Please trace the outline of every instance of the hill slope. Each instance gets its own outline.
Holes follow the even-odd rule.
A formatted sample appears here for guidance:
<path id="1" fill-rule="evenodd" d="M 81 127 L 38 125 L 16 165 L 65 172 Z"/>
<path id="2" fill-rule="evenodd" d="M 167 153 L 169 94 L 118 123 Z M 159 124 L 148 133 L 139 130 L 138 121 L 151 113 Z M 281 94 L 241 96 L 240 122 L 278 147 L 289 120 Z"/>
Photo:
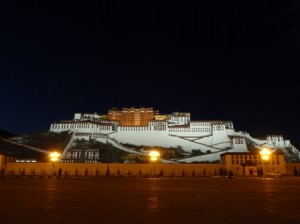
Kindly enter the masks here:
<path id="1" fill-rule="evenodd" d="M 0 137 L 3 137 L 7 138 L 17 136 L 14 134 L 10 133 L 10 132 L 0 128 Z"/>
<path id="2" fill-rule="evenodd" d="M 7 135 L 5 131 L 2 138 L 12 140 L 20 145 L 13 144 L 6 141 L 0 138 L 0 153 L 4 153 L 13 155 L 17 158 L 24 159 L 30 159 L 28 158 L 39 160 L 37 161 L 45 162 L 49 160 L 47 153 L 41 152 L 33 150 L 21 145 L 23 144 L 29 146 L 35 147 L 42 150 L 46 151 L 52 151 L 56 150 L 61 152 L 67 144 L 69 140 L 71 135 L 67 132 L 57 133 L 44 132 L 21 136 L 17 136 Z"/>

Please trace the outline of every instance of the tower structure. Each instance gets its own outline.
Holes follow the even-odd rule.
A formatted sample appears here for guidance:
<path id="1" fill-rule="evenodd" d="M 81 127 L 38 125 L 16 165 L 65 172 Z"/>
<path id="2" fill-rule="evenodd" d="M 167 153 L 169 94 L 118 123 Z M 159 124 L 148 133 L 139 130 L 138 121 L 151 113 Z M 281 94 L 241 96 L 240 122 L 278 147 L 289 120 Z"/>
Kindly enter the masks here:
<path id="1" fill-rule="evenodd" d="M 154 119 L 154 115 L 159 113 L 157 112 L 159 111 L 154 111 L 153 108 L 147 108 L 141 107 L 143 108 L 136 108 L 133 107 L 129 108 L 122 108 L 122 110 L 117 110 L 119 109 L 114 108 L 108 111 L 108 120 L 113 121 L 118 121 L 120 122 L 120 126 L 147 126 L 149 122 L 150 121 Z"/>

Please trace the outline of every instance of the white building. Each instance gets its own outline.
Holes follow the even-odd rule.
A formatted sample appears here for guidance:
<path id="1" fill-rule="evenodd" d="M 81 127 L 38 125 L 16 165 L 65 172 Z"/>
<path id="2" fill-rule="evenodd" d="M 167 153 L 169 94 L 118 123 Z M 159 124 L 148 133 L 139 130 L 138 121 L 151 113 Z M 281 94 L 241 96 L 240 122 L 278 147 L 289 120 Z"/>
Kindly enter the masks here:
<path id="1" fill-rule="evenodd" d="M 176 148 L 180 147 L 186 152 L 192 152 L 192 150 L 199 150 L 206 155 L 181 160 L 181 162 L 210 161 L 220 160 L 220 153 L 225 151 L 236 152 L 244 152 L 248 151 L 246 141 L 250 142 L 257 146 L 267 144 L 275 148 L 281 148 L 288 147 L 292 148 L 295 153 L 299 151 L 291 144 L 289 140 L 284 140 L 282 136 L 269 136 L 264 140 L 252 138 L 247 132 L 235 132 L 232 121 L 222 121 L 218 120 L 206 121 L 191 121 L 190 113 L 179 113 L 177 112 L 166 116 L 166 119 L 157 119 L 149 120 L 148 125 L 144 126 L 121 126 L 119 121 L 105 119 L 98 114 L 87 114 L 75 113 L 73 120 L 63 121 L 52 123 L 50 127 L 50 132 L 58 132 L 69 131 L 74 133 L 71 141 L 75 139 L 94 139 L 103 143 L 109 142 L 114 144 L 122 150 L 126 150 L 122 144 L 140 145 L 147 146 L 159 146 L 167 148 L 171 147 Z M 64 151 L 63 156 L 67 157 L 67 147 Z"/>

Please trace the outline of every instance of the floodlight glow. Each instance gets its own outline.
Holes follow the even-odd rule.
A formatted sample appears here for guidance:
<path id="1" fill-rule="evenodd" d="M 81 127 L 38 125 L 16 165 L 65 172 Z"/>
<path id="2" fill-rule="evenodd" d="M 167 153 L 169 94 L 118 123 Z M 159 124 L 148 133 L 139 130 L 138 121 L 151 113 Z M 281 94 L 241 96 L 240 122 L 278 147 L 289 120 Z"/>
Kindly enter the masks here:
<path id="1" fill-rule="evenodd" d="M 150 160 L 154 162 L 158 160 L 158 158 L 160 155 L 161 154 L 157 151 L 150 151 L 149 156 L 150 156 Z"/>
<path id="2" fill-rule="evenodd" d="M 57 162 L 59 160 L 60 154 L 61 153 L 59 153 L 55 151 L 55 152 L 50 153 L 50 155 L 49 156 L 51 161 L 53 162 Z"/>
<path id="3" fill-rule="evenodd" d="M 265 148 L 264 147 L 260 153 L 261 156 L 263 160 L 269 160 L 271 152 L 270 149 Z"/>

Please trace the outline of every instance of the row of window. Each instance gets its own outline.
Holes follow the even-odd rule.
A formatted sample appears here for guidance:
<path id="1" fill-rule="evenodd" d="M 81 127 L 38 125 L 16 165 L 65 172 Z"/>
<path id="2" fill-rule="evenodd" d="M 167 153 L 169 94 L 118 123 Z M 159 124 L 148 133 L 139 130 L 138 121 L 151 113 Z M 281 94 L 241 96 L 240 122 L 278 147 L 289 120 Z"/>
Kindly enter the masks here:
<path id="1" fill-rule="evenodd" d="M 158 124 L 154 126 L 154 130 L 159 131 L 167 130 L 166 129 L 166 125 L 160 124 Z"/>
<path id="2" fill-rule="evenodd" d="M 172 132 L 211 132 L 211 128 L 169 128 L 169 131 Z"/>
<path id="3" fill-rule="evenodd" d="M 62 162 L 67 163 L 75 163 L 79 161 L 67 159 L 66 160 L 62 160 Z M 88 163 L 98 163 L 98 161 L 96 160 L 86 160 L 83 162 Z"/>
<path id="4" fill-rule="evenodd" d="M 233 165 L 237 164 L 238 165 L 246 164 L 248 162 L 252 162 L 257 165 L 259 165 L 266 164 L 265 162 L 263 163 L 262 164 L 262 160 L 244 161 L 246 160 L 232 160 L 231 163 Z M 273 159 L 271 162 L 270 160 L 267 164 L 278 165 L 280 164 L 279 160 L 274 161 Z"/>
<path id="5" fill-rule="evenodd" d="M 120 130 L 123 131 L 146 131 L 151 129 L 147 127 L 149 126 L 142 126 L 140 127 L 120 127 Z"/>
<path id="6" fill-rule="evenodd" d="M 151 130 L 151 128 L 147 126 L 139 126 L 135 127 L 120 127 L 120 130 L 123 131 L 144 131 Z M 194 132 L 197 131 L 201 131 L 200 129 L 196 129 L 182 128 L 173 128 L 169 130 L 172 131 L 190 131 L 188 132 L 192 131 Z M 154 123 L 156 124 L 152 125 L 154 128 L 154 130 L 166 130 L 166 125 L 164 124 L 158 124 Z M 208 128 L 207 131 L 209 130 Z"/>
<path id="7" fill-rule="evenodd" d="M 216 125 L 218 126 L 213 126 L 213 130 L 216 131 L 221 130 L 225 130 L 225 127 L 222 125 Z"/>
<path id="8" fill-rule="evenodd" d="M 89 159 L 99 159 L 99 152 L 85 152 L 84 158 Z M 67 159 L 76 159 L 81 157 L 81 152 L 67 152 Z"/>
<path id="9" fill-rule="evenodd" d="M 91 127 L 96 129 L 97 130 L 111 130 L 111 126 L 103 125 L 105 126 L 100 125 L 90 126 L 92 124 L 86 123 L 73 123 L 71 124 L 52 124 L 52 129 L 68 129 L 85 128 L 91 128 Z"/>
<path id="10" fill-rule="evenodd" d="M 173 117 L 172 115 L 171 120 L 172 121 L 187 121 L 190 120 L 186 117 Z"/>
<path id="11" fill-rule="evenodd" d="M 277 142 L 283 142 L 284 141 L 282 136 L 270 136 L 266 138 L 268 139 L 266 140 Z"/>
<path id="12" fill-rule="evenodd" d="M 190 122 L 191 126 L 211 126 L 211 123 L 207 122 L 191 122 L 191 124 Z"/>
<path id="13" fill-rule="evenodd" d="M 260 155 L 256 155 L 255 154 L 251 155 L 231 155 L 231 158 L 232 160 L 237 159 L 252 160 L 259 160 L 261 159 Z M 279 160 L 279 155 L 273 155 L 275 156 L 271 156 L 270 159 L 271 160 L 275 160 L 273 159 Z"/>
<path id="14" fill-rule="evenodd" d="M 234 141 L 235 144 L 244 144 L 244 139 L 242 138 L 235 138 Z"/>

